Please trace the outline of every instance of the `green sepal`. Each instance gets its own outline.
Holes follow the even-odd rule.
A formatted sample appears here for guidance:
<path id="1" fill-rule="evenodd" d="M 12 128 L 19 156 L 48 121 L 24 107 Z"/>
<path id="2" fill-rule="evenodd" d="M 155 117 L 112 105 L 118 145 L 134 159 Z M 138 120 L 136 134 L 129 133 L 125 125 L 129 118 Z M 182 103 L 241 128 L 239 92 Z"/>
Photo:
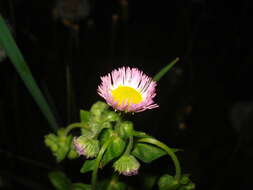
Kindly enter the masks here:
<path id="1" fill-rule="evenodd" d="M 166 152 L 163 150 L 159 148 L 152 145 L 147 144 L 143 143 L 136 143 L 136 144 L 133 151 L 132 150 L 132 154 L 138 158 L 139 159 L 146 163 L 149 163 L 161 157 L 162 156 L 166 155 Z"/>
<path id="2" fill-rule="evenodd" d="M 120 156 L 123 152 L 125 148 L 126 143 L 124 143 L 126 142 L 119 137 L 117 136 L 113 136 L 115 137 L 111 137 L 114 138 L 111 143 L 108 147 L 105 153 L 101 162 L 101 166 L 103 167 L 107 164 L 112 160 Z"/>
<path id="3" fill-rule="evenodd" d="M 95 163 L 96 159 L 92 159 L 94 160 L 86 160 L 83 165 L 81 169 L 80 170 L 81 173 L 85 173 L 91 171 L 95 168 Z"/>
<path id="4" fill-rule="evenodd" d="M 158 181 L 159 190 L 176 190 L 180 185 L 178 181 L 172 176 L 167 174 L 166 174 L 161 177 L 160 178 Z"/>
<path id="5" fill-rule="evenodd" d="M 71 189 L 71 185 L 72 185 L 70 180 L 63 172 L 59 171 L 53 171 L 55 172 L 50 172 L 48 175 L 49 178 L 51 182 L 55 188 L 57 190 L 69 190 Z"/>

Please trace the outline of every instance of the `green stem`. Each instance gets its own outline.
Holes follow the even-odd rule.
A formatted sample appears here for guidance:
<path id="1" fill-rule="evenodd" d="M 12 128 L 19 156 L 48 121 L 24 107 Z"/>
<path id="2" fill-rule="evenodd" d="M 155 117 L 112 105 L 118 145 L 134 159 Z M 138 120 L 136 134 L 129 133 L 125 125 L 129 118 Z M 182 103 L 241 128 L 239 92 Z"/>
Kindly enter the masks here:
<path id="1" fill-rule="evenodd" d="M 129 155 L 129 154 L 131 151 L 133 147 L 133 136 L 130 136 L 129 138 L 129 142 L 125 152 L 124 151 L 124 155 Z"/>
<path id="2" fill-rule="evenodd" d="M 110 144 L 112 142 L 112 138 L 109 139 L 104 143 L 99 152 L 95 162 L 95 166 L 93 171 L 92 174 L 92 178 L 91 182 L 92 186 L 92 190 L 95 190 L 96 188 L 97 174 L 101 159 L 102 159 L 103 155 L 105 152 L 107 148 Z"/>
<path id="3" fill-rule="evenodd" d="M 90 128 L 86 125 L 83 123 L 75 123 L 68 125 L 66 129 L 65 130 L 65 135 L 67 136 L 68 133 L 72 130 L 76 128 L 84 128 L 90 130 Z"/>
<path id="4" fill-rule="evenodd" d="M 161 148 L 166 151 L 171 158 L 174 164 L 175 168 L 175 179 L 178 180 L 181 178 L 181 169 L 179 161 L 177 157 L 174 153 L 173 150 L 163 143 L 155 139 L 151 138 L 143 138 L 139 140 L 139 142 L 143 142 L 156 145 L 157 146 Z"/>

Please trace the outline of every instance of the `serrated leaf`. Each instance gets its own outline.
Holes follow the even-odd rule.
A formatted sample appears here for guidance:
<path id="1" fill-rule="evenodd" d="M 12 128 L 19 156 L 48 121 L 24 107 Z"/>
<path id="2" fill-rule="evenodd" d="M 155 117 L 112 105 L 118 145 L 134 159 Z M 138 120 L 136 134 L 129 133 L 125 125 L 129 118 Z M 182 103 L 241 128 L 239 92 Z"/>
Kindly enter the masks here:
<path id="1" fill-rule="evenodd" d="M 80 110 L 80 119 L 81 123 L 87 123 L 89 121 L 91 114 L 89 111 L 84 110 Z"/>
<path id="2" fill-rule="evenodd" d="M 132 154 L 138 158 L 139 159 L 146 163 L 149 163 L 156 159 L 160 158 L 162 156 L 166 155 L 166 152 L 163 150 L 159 148 L 152 145 L 147 144 L 143 143 L 137 143 L 135 146 L 133 152 L 132 150 Z"/>
<path id="3" fill-rule="evenodd" d="M 91 171 L 95 168 L 95 163 L 96 159 L 92 159 L 94 160 L 86 160 L 81 169 L 80 170 L 81 173 L 85 173 Z"/>
<path id="4" fill-rule="evenodd" d="M 80 183 L 73 183 L 71 189 L 72 190 L 91 190 L 91 185 Z"/>
<path id="5" fill-rule="evenodd" d="M 101 165 L 104 166 L 109 163 L 109 162 L 115 158 L 119 157 L 123 152 L 125 148 L 126 143 L 125 143 L 124 139 L 123 141 L 120 137 L 115 137 L 114 139 L 107 149 L 104 155 L 102 160 Z"/>
<path id="6" fill-rule="evenodd" d="M 71 187 L 71 183 L 70 179 L 62 172 L 60 171 L 56 171 L 54 172 L 50 172 L 48 175 L 50 180 L 54 187 L 58 190 L 69 190 Z"/>

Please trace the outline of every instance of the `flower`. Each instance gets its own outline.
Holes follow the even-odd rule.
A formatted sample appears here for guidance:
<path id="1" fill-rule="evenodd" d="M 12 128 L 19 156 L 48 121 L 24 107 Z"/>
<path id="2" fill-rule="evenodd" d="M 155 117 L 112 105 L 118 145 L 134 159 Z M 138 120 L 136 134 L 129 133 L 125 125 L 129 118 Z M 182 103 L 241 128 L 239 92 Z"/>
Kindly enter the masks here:
<path id="1" fill-rule="evenodd" d="M 79 136 L 81 137 L 74 137 L 73 142 L 74 146 L 76 150 L 79 155 L 83 155 L 87 157 L 88 158 L 96 157 L 99 151 L 99 141 L 95 139 L 90 139 L 84 136 Z"/>
<path id="2" fill-rule="evenodd" d="M 102 81 L 97 90 L 99 95 L 103 97 L 110 106 L 117 110 L 128 112 L 140 112 L 158 107 L 158 105 L 154 103 L 153 99 L 156 94 L 155 92 L 156 82 L 146 75 L 141 71 L 136 68 L 122 67 L 123 68 L 116 69 L 107 75 L 100 78 Z"/>
<path id="3" fill-rule="evenodd" d="M 140 169 L 140 164 L 134 156 L 130 155 L 124 155 L 118 159 L 113 165 L 114 169 L 119 172 L 119 173 L 124 175 L 127 176 L 137 175 L 138 173 L 139 167 Z"/>

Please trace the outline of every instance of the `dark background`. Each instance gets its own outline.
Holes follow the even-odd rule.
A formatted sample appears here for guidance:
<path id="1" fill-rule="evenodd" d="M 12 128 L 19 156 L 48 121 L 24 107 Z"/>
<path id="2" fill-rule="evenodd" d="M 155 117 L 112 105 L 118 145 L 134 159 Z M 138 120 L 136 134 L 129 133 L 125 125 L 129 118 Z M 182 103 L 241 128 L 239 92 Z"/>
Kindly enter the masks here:
<path id="1" fill-rule="evenodd" d="M 252 133 L 253 116 L 252 85 L 252 31 L 251 26 L 252 6 L 245 0 L 235 2 L 222 0 L 156 1 L 130 0 L 127 7 L 122 6 L 122 1 L 111 1 L 93 0 L 88 17 L 75 20 L 72 26 L 65 26 L 61 19 L 54 19 L 52 14 L 56 2 L 47 0 L 0 0 L 0 12 L 11 27 L 17 43 L 23 54 L 34 76 L 54 111 L 60 125 L 65 126 L 78 120 L 79 109 L 89 109 L 94 102 L 101 99 L 96 92 L 101 76 L 122 65 L 138 67 L 151 76 L 155 75 L 160 69 L 177 57 L 181 59 L 168 74 L 158 82 L 156 102 L 161 106 L 157 109 L 137 114 L 131 117 L 137 129 L 146 131 L 170 146 L 185 149 L 179 155 L 185 173 L 190 173 L 198 189 L 212 190 L 225 189 L 251 189 L 253 148 Z M 47 178 L 47 173 L 60 167 L 74 180 L 89 182 L 89 178 L 78 174 L 82 161 L 65 161 L 57 166 L 49 150 L 43 144 L 43 137 L 51 131 L 49 125 L 26 89 L 9 60 L 5 59 L 0 65 L 0 189 L 52 189 Z M 143 171 L 161 175 L 168 171 L 168 159 L 163 158 L 149 166 L 143 165 Z M 71 94 L 67 89 L 66 67 L 71 75 Z M 78 32 L 71 27 L 75 24 L 80 25 Z"/>

